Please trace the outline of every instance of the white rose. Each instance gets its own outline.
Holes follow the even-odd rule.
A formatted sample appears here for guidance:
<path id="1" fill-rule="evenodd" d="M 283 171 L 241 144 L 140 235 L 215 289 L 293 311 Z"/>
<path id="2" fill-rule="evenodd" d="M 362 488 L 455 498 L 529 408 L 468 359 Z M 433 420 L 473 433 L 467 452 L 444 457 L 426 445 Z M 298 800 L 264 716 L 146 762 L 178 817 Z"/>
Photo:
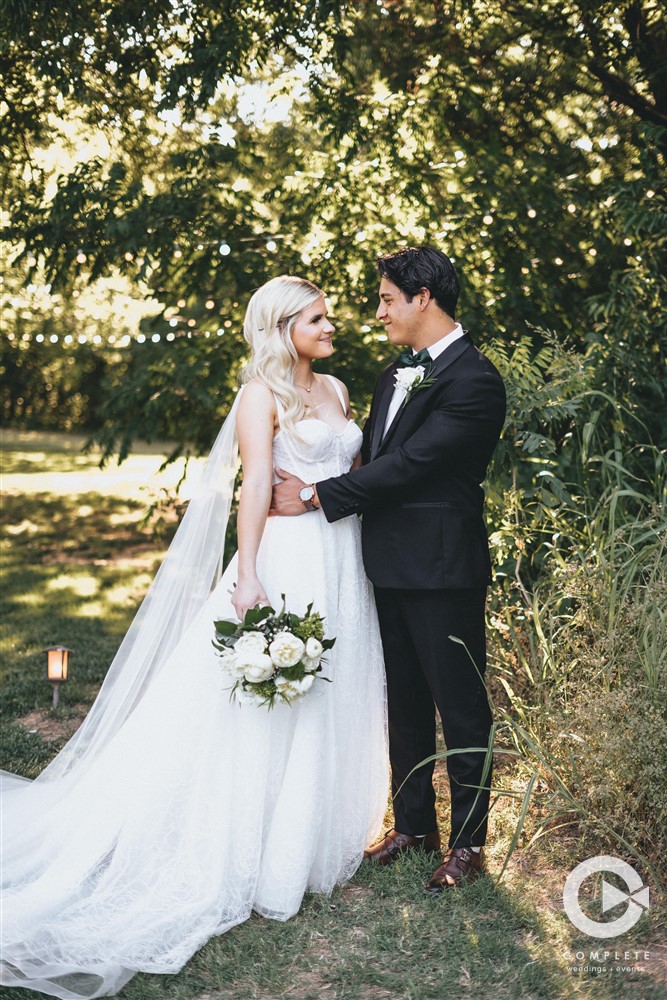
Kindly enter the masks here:
<path id="1" fill-rule="evenodd" d="M 237 654 L 238 666 L 239 673 L 247 680 L 252 683 L 257 683 L 266 680 L 271 677 L 274 671 L 274 666 L 269 656 L 265 653 L 249 652 L 247 653 Z"/>
<path id="2" fill-rule="evenodd" d="M 304 652 L 304 645 L 303 641 L 287 631 L 279 633 L 269 647 L 269 653 L 273 661 L 277 666 L 284 667 L 288 667 L 293 666 L 299 662 Z"/>
<path id="3" fill-rule="evenodd" d="M 251 652 L 264 653 L 267 646 L 267 639 L 261 632 L 255 631 L 243 633 L 235 643 L 235 651 L 244 653 Z"/>
<path id="4" fill-rule="evenodd" d="M 305 646 L 305 654 L 312 660 L 316 659 L 319 661 L 324 651 L 324 649 L 320 641 L 314 637 L 309 637 Z"/>
<path id="5" fill-rule="evenodd" d="M 425 372 L 424 366 L 420 366 L 402 368 L 397 370 L 394 376 L 396 385 L 402 389 L 407 393 L 412 388 L 423 380 Z"/>
<path id="6" fill-rule="evenodd" d="M 302 662 L 306 670 L 310 672 L 317 670 L 324 650 L 322 644 L 316 638 L 312 637 L 307 640 L 304 654 L 302 657 Z"/>
<path id="7" fill-rule="evenodd" d="M 314 678 L 312 674 L 308 674 L 301 679 L 301 680 L 294 682 L 294 685 L 297 689 L 300 695 L 303 695 L 309 691 L 314 681 Z"/>

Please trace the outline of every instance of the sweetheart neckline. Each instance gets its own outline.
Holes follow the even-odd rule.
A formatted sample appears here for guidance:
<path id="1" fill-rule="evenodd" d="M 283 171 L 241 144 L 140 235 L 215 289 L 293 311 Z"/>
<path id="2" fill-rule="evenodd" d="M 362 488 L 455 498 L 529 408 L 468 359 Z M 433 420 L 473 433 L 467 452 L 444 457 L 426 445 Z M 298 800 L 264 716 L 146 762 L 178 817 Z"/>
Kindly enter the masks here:
<path id="1" fill-rule="evenodd" d="M 340 432 L 336 432 L 331 424 L 327 421 L 320 418 L 313 417 L 311 418 L 304 418 L 296 422 L 296 424 L 309 423 L 317 423 L 324 424 L 336 438 L 342 438 L 345 434 L 349 426 L 352 425 L 360 429 L 354 420 L 351 419 L 347 420 L 345 428 Z M 274 441 L 283 433 L 283 429 L 281 427 L 274 436 Z"/>

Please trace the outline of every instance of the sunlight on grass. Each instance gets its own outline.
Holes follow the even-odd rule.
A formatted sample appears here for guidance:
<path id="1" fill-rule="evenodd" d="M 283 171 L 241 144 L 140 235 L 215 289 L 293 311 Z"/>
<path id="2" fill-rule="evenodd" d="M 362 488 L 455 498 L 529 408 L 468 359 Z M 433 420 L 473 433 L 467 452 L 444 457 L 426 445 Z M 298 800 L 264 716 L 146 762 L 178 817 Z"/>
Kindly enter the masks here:
<path id="1" fill-rule="evenodd" d="M 48 582 L 48 590 L 58 590 L 69 589 L 75 594 L 82 597 L 88 597 L 94 595 L 97 591 L 100 583 L 93 577 L 87 574 L 79 573 L 69 573 L 62 574 L 54 578 Z"/>
<path id="2" fill-rule="evenodd" d="M 16 536 L 26 533 L 32 534 L 39 531 L 39 526 L 28 519 L 25 519 L 17 525 L 7 525 L 5 529 L 9 535 Z"/>
<path id="3" fill-rule="evenodd" d="M 108 523 L 112 526 L 130 525 L 139 521 L 142 515 L 141 512 L 130 511 L 126 513 L 112 513 L 108 518 Z"/>
<path id="4" fill-rule="evenodd" d="M 130 603 L 136 603 L 137 597 L 137 589 L 146 587 L 150 584 L 151 578 L 148 574 L 140 574 L 134 577 L 130 583 L 123 585 L 119 584 L 111 587 L 105 588 L 104 596 L 106 604 L 110 606 L 119 605 L 126 605 Z"/>
<path id="5" fill-rule="evenodd" d="M 104 495 L 141 498 L 148 502 L 147 494 L 157 493 L 162 489 L 173 490 L 182 477 L 185 467 L 185 459 L 179 459 L 162 472 L 158 472 L 169 446 L 146 446 L 139 443 L 136 450 L 120 465 L 109 465 L 102 469 L 98 467 L 99 453 L 77 454 L 76 448 L 83 448 L 84 437 L 51 434 L 48 441 L 49 449 L 34 450 L 30 448 L 31 440 L 27 431 L 21 435 L 11 431 L 6 433 L 4 443 L 2 484 L 4 490 L 25 494 L 42 492 L 72 495 L 93 491 Z M 190 459 L 187 477 L 182 488 L 183 497 L 187 497 L 192 484 L 201 474 L 206 459 Z M 35 435 L 33 440 L 36 446 L 45 444 L 44 437 Z M 21 444 L 13 451 L 12 444 Z M 89 511 L 80 514 L 85 517 Z"/>
<path id="6" fill-rule="evenodd" d="M 104 608 L 101 602 L 97 601 L 87 601 L 81 605 L 78 611 L 78 616 L 85 618 L 101 618 L 104 614 Z"/>

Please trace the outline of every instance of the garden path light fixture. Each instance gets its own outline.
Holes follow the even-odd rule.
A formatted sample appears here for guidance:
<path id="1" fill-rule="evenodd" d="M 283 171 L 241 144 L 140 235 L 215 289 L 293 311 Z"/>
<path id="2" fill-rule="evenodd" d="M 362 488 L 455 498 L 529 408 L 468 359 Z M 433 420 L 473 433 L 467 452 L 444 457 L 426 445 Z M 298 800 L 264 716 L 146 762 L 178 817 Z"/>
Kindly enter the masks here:
<path id="1" fill-rule="evenodd" d="M 47 653 L 47 681 L 53 685 L 53 708 L 56 709 L 59 703 L 59 689 L 61 684 L 67 681 L 68 677 L 68 664 L 69 654 L 74 651 L 58 644 L 43 651 Z"/>

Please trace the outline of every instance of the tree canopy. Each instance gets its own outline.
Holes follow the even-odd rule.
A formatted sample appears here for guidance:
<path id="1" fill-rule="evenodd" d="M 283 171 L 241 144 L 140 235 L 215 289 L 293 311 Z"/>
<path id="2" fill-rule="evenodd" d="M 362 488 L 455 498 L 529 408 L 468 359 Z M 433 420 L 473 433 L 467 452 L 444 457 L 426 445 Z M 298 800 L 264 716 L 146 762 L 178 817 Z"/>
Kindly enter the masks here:
<path id="1" fill-rule="evenodd" d="M 0 10 L 6 244 L 15 263 L 7 351 L 18 368 L 34 349 L 22 288 L 46 282 L 53 299 L 67 302 L 85 284 L 119 276 L 152 304 L 141 326 L 142 344 L 131 329 L 124 348 L 104 337 L 98 351 L 107 358 L 104 392 L 92 395 L 88 420 L 109 452 L 128 449 L 135 434 L 171 436 L 181 444 L 205 450 L 229 401 L 245 346 L 239 332 L 246 300 L 254 288 L 278 272 L 302 273 L 319 283 L 330 296 L 339 333 L 334 365 L 362 405 L 388 349 L 373 325 L 377 254 L 402 245 L 429 242 L 454 258 L 462 277 L 461 316 L 479 342 L 517 343 L 527 330 L 550 330 L 594 365 L 597 388 L 643 419 L 656 441 L 664 431 L 658 410 L 665 405 L 665 151 L 667 143 L 667 23 L 662 5 L 652 0 L 530 0 L 521 4 L 506 0 L 298 0 L 91 2 L 64 5 L 5 0 Z M 64 363 L 77 346 L 52 345 Z M 17 399 L 10 376 L 5 374 L 4 400 Z"/>

